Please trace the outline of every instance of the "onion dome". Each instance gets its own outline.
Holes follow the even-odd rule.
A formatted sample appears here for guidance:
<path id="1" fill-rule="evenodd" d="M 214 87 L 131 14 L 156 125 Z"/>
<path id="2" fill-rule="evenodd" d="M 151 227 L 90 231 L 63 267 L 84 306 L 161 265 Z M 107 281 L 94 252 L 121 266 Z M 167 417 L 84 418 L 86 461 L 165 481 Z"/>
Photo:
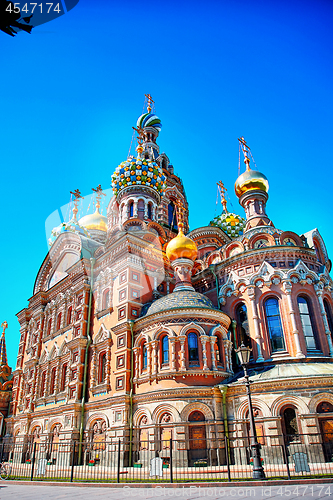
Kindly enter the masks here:
<path id="1" fill-rule="evenodd" d="M 107 217 L 103 216 L 99 211 L 99 207 L 96 206 L 96 210 L 93 214 L 89 214 L 83 217 L 79 220 L 79 224 L 89 231 L 92 230 L 99 230 L 105 232 L 107 232 Z"/>
<path id="2" fill-rule="evenodd" d="M 166 254 L 171 263 L 178 258 L 186 258 L 195 261 L 198 251 L 195 242 L 191 239 L 185 236 L 182 230 L 180 228 L 178 235 L 169 242 L 166 249 Z"/>
<path id="3" fill-rule="evenodd" d="M 250 190 L 259 190 L 263 191 L 267 193 L 269 188 L 268 180 L 265 175 L 258 171 L 248 169 L 242 174 L 238 177 L 235 183 L 235 191 L 237 196 L 240 197 L 246 192 Z"/>
<path id="4" fill-rule="evenodd" d="M 48 240 L 49 246 L 51 247 L 58 237 L 61 234 L 65 232 L 70 232 L 74 233 L 90 238 L 90 235 L 87 229 L 80 224 L 81 223 L 77 221 L 75 217 L 74 217 L 68 222 L 64 222 L 62 223 L 58 226 L 52 229 L 51 234 Z"/>
<path id="5" fill-rule="evenodd" d="M 112 176 L 112 189 L 116 196 L 118 195 L 121 190 L 127 187 L 135 185 L 145 185 L 157 191 L 160 195 L 164 194 L 166 186 L 165 179 L 162 168 L 152 159 L 144 159 L 139 156 L 136 158 L 132 156 L 118 166 Z"/>
<path id="6" fill-rule="evenodd" d="M 157 129 L 158 131 L 160 130 L 162 126 L 161 121 L 155 114 L 149 112 L 143 114 L 138 118 L 137 123 L 137 127 L 138 129 L 142 129 L 148 127 L 153 127 Z"/>
<path id="7" fill-rule="evenodd" d="M 236 214 L 227 212 L 220 215 L 216 217 L 210 222 L 210 226 L 216 226 L 220 228 L 231 238 L 236 238 L 239 236 L 243 235 L 246 223 L 245 219 Z"/>

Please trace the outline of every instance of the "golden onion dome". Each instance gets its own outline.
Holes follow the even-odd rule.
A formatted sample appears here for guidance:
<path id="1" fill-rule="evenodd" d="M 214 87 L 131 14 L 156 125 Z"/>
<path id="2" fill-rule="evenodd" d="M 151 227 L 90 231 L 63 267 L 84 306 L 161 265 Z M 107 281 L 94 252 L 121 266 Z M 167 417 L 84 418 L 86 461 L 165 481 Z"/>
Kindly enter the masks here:
<path id="1" fill-rule="evenodd" d="M 238 177 L 235 183 L 235 191 L 237 196 L 240 197 L 246 192 L 250 190 L 254 190 L 256 189 L 268 192 L 269 186 L 268 180 L 265 175 L 258 171 L 248 169 L 242 174 Z"/>
<path id="2" fill-rule="evenodd" d="M 99 212 L 99 208 L 97 207 L 95 212 L 93 214 L 89 214 L 83 217 L 79 220 L 79 224 L 89 230 L 98 230 L 102 231 L 107 232 L 107 218 L 104 216 Z"/>
<path id="3" fill-rule="evenodd" d="M 198 251 L 195 242 L 191 239 L 185 236 L 182 230 L 180 228 L 178 235 L 169 242 L 166 249 L 166 254 L 168 258 L 171 262 L 179 258 L 185 258 L 189 259 L 193 261 L 196 259 Z"/>

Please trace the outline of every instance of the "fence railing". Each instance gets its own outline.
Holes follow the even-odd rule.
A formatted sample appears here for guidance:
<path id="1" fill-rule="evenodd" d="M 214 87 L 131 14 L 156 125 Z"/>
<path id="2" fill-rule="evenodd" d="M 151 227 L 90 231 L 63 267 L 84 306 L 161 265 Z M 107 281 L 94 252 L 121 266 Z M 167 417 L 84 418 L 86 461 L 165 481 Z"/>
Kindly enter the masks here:
<path id="1" fill-rule="evenodd" d="M 80 443 L 76 441 L 42 442 L 16 442 L 5 439 L 0 445 L 0 462 L 8 462 L 11 467 L 11 478 L 26 480 L 82 482 L 115 482 L 119 483 L 144 482 L 244 481 L 252 479 L 252 462 L 250 440 L 246 437 L 236 437 L 217 439 L 179 439 L 142 441 L 129 441 L 124 439 L 104 440 L 102 436 L 98 440 Z M 333 434 L 298 434 L 293 436 L 273 435 L 263 435 L 259 436 L 261 459 L 267 479 L 288 479 L 305 477 L 333 477 Z"/>

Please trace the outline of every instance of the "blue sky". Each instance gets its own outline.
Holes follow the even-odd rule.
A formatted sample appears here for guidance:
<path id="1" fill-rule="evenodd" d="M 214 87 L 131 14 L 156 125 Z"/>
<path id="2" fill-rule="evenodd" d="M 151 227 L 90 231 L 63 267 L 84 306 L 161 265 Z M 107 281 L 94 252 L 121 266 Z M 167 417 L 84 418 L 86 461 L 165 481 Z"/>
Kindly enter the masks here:
<path id="1" fill-rule="evenodd" d="M 318 227 L 333 258 L 332 213 L 331 203 L 333 179 L 331 163 L 333 99 L 332 94 L 332 30 L 333 4 L 329 1 L 164 1 L 145 3 L 125 0 L 121 2 L 80 0 L 79 4 L 66 15 L 34 29 L 31 35 L 21 33 L 14 39 L 0 32 L 1 87 L 1 154 L 3 226 L 1 244 L 2 278 L 0 322 L 7 320 L 9 326 L 6 334 L 9 363 L 15 366 L 20 328 L 15 314 L 28 305 L 37 272 L 47 252 L 45 222 L 49 215 L 70 201 L 69 191 L 79 188 L 84 195 L 100 184 L 109 189 L 111 175 L 116 166 L 127 157 L 132 137 L 132 126 L 142 111 L 145 93 L 151 93 L 156 103 L 156 112 L 164 124 L 158 142 L 183 180 L 190 205 L 190 229 L 207 224 L 222 208 L 216 209 L 216 182 L 221 179 L 228 189 L 229 209 L 243 214 L 232 189 L 238 174 L 238 137 L 243 135 L 250 146 L 257 166 L 269 179 L 270 187 L 267 211 L 276 227 L 301 234 Z"/>

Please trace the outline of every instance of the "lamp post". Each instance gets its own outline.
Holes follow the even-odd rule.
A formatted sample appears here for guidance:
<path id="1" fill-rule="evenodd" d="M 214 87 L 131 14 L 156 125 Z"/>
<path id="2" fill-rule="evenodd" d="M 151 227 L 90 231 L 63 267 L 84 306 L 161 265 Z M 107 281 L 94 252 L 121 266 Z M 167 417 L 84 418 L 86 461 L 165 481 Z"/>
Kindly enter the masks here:
<path id="1" fill-rule="evenodd" d="M 242 367 L 244 371 L 245 385 L 248 398 L 249 415 L 250 427 L 250 439 L 252 455 L 253 463 L 253 479 L 265 479 L 265 475 L 264 470 L 261 463 L 260 448 L 260 444 L 258 443 L 254 419 L 254 416 L 252 404 L 251 395 L 249 378 L 247 370 L 247 366 L 249 362 L 251 348 L 247 347 L 242 343 L 240 347 L 235 351 L 239 358 Z"/>

